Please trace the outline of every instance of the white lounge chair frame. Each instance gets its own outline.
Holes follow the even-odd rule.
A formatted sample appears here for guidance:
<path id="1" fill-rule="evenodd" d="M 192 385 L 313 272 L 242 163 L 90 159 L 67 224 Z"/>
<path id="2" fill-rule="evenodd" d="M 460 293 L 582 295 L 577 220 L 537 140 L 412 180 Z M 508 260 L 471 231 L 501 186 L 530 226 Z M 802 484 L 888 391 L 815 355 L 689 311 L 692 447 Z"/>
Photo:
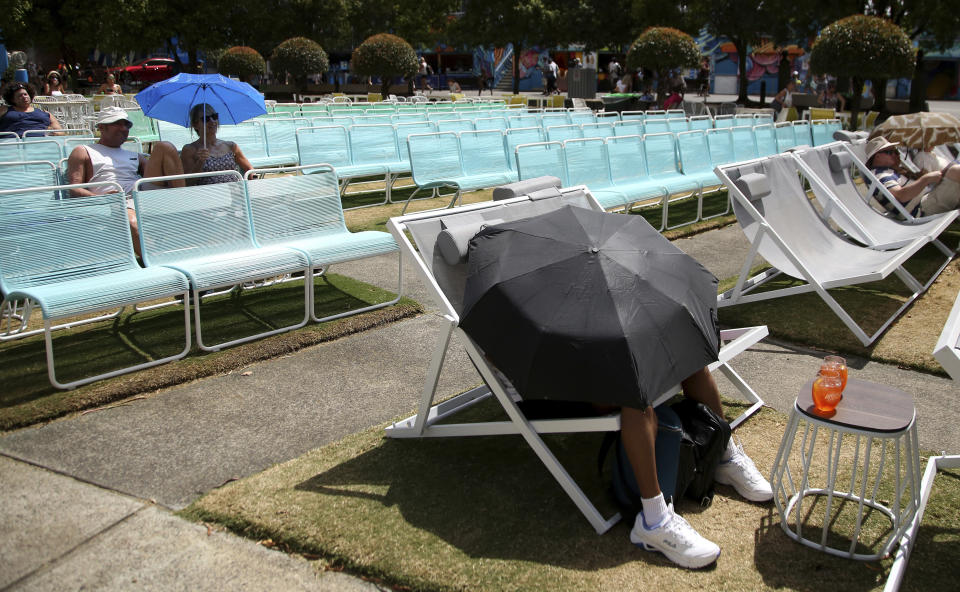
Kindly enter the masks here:
<path id="1" fill-rule="evenodd" d="M 431 262 L 435 245 L 414 245 L 408 236 L 408 224 L 466 213 L 486 214 L 490 219 L 503 218 L 508 209 L 533 203 L 535 198 L 523 196 L 495 202 L 489 202 L 461 207 L 454 210 L 422 212 L 389 219 L 387 226 L 404 253 L 408 255 L 430 292 L 441 306 L 444 325 L 430 361 L 417 413 L 386 428 L 386 436 L 394 438 L 451 437 L 518 434 L 522 436 L 598 534 L 604 533 L 620 519 L 619 513 L 607 518 L 603 516 L 543 441 L 542 434 L 613 431 L 620 430 L 619 414 L 585 418 L 530 420 L 525 417 L 514 398 L 496 376 L 494 370 L 478 347 L 459 326 L 459 313 L 438 283 Z M 764 404 L 757 394 L 729 364 L 731 360 L 769 334 L 765 326 L 721 331 L 721 339 L 725 342 L 720 351 L 719 360 L 709 366 L 711 372 L 719 369 L 752 405 L 731 424 L 734 428 Z M 464 345 L 468 355 L 486 383 L 441 402 L 435 402 L 440 374 L 452 338 L 455 333 Z M 443 424 L 439 422 L 491 396 L 495 397 L 509 417 L 509 421 Z M 553 198 L 567 204 L 570 200 L 586 198 L 591 208 L 602 211 L 601 207 L 583 186 L 555 191 Z M 656 399 L 656 406 L 679 392 L 678 384 Z"/>
<path id="2" fill-rule="evenodd" d="M 902 265 L 931 239 L 927 237 L 919 237 L 895 250 L 882 252 L 850 243 L 836 234 L 817 214 L 800 184 L 796 162 L 789 153 L 778 155 L 715 167 L 715 172 L 727 187 L 734 200 L 734 210 L 751 243 L 751 248 L 741 269 L 735 286 L 718 296 L 718 306 L 722 307 L 811 292 L 816 293 L 866 347 L 876 340 L 893 322 L 929 285 L 922 285 Z M 868 335 L 831 295 L 827 289 L 886 279 L 893 272 L 913 293 L 873 335 Z M 739 177 L 743 170 L 759 171 L 780 162 L 792 172 L 777 180 L 781 185 L 770 184 L 772 192 L 778 190 L 785 191 L 784 185 L 794 178 L 801 195 L 790 196 L 799 203 L 788 204 L 792 213 L 790 229 L 800 229 L 801 236 L 785 237 L 760 212 L 734 181 L 731 174 Z M 833 273 L 831 278 L 818 280 L 814 269 L 830 264 L 825 261 L 812 261 L 812 251 L 803 256 L 798 249 L 814 243 L 822 254 L 838 257 L 874 252 L 869 258 L 872 265 L 846 274 Z M 806 282 L 802 285 L 756 293 L 751 292 L 782 273 Z M 751 267 L 758 254 L 783 270 L 774 267 L 749 278 Z"/>

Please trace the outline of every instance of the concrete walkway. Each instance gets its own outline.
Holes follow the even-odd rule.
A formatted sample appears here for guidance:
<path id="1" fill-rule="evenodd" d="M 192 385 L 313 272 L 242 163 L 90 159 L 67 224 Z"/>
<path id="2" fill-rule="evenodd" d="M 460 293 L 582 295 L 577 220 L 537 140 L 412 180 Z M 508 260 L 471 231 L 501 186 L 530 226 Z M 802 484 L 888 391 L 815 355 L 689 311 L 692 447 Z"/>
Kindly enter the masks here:
<path id="1" fill-rule="evenodd" d="M 340 573 L 319 571 L 306 560 L 270 550 L 251 541 L 184 521 L 171 514 L 206 492 L 357 431 L 410 413 L 415 407 L 441 322 L 432 308 L 426 314 L 261 363 L 230 374 L 204 379 L 40 426 L 2 434 L 0 446 L 0 590 L 124 589 L 197 590 L 245 589 L 318 590 L 378 590 L 377 585 Z M 922 448 L 960 452 L 956 385 L 950 380 L 851 359 L 851 375 L 901 388 L 916 396 Z M 821 352 L 764 342 L 737 359 L 736 368 L 772 408 L 788 412 L 800 386 L 815 373 Z M 676 242 L 721 278 L 736 274 L 748 245 L 736 225 Z M 480 382 L 461 347 L 454 347 L 447 359 L 439 392 L 452 395 Z M 382 258 L 338 268 L 339 272 L 388 287 L 395 284 L 395 258 Z M 433 307 L 409 264 L 404 274 L 407 293 L 428 307 Z M 771 447 L 780 439 L 771 435 Z"/>

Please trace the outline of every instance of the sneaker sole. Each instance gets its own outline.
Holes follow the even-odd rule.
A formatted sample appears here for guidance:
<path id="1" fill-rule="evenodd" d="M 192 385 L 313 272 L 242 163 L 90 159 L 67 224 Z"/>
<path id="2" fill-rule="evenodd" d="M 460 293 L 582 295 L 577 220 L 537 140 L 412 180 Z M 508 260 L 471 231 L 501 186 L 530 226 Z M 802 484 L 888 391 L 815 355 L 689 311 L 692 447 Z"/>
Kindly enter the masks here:
<path id="1" fill-rule="evenodd" d="M 676 554 L 672 552 L 668 552 L 658 548 L 645 542 L 641 541 L 632 543 L 636 546 L 648 552 L 659 553 L 663 555 L 672 562 L 682 567 L 689 569 L 698 569 L 706 567 L 716 562 L 721 554 L 719 550 L 715 556 L 699 557 L 690 557 Z"/>
<path id="2" fill-rule="evenodd" d="M 724 485 L 731 486 L 742 497 L 752 502 L 764 502 L 771 501 L 773 498 L 772 490 L 770 493 L 760 493 L 742 489 L 734 480 L 726 481 L 718 475 L 715 475 L 715 482 Z"/>

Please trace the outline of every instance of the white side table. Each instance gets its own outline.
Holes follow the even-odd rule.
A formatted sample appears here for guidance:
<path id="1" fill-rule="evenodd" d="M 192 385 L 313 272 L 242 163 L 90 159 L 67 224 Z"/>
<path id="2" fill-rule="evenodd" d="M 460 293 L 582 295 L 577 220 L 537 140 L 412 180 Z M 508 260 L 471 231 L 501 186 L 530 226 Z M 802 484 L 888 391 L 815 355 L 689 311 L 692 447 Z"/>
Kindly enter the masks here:
<path id="1" fill-rule="evenodd" d="M 910 524 L 920 502 L 920 472 L 915 409 L 911 395 L 893 388 L 850 378 L 837 409 L 829 415 L 820 414 L 813 405 L 811 390 L 812 380 L 802 388 L 790 416 L 774 465 L 771 481 L 782 528 L 789 537 L 805 545 L 833 555 L 861 560 L 875 560 L 885 557 Z M 814 459 L 823 459 L 825 464 L 813 463 Z"/>

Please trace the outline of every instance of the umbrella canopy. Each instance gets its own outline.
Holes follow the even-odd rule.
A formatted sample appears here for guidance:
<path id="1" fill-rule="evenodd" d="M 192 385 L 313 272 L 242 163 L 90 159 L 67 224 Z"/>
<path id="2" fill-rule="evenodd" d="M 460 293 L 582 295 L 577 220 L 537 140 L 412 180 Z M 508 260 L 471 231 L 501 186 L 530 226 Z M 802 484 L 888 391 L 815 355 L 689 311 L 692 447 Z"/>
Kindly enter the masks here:
<path id="1" fill-rule="evenodd" d="M 952 142 L 960 142 L 960 119 L 951 114 L 934 112 L 921 112 L 902 115 L 891 116 L 872 131 L 869 138 L 882 136 L 893 142 L 898 142 L 907 147 L 927 151 L 936 146 Z"/>
<path id="2" fill-rule="evenodd" d="M 235 124 L 266 113 L 263 96 L 248 83 L 236 81 L 217 74 L 202 75 L 181 73 L 163 81 L 154 84 L 138 93 L 135 98 L 146 116 L 190 128 L 189 113 L 191 108 L 198 104 L 205 103 L 211 106 L 218 114 L 220 123 Z"/>
<path id="3" fill-rule="evenodd" d="M 669 388 L 718 358 L 719 340 L 716 311 L 717 279 L 704 267 L 667 241 L 640 216 L 609 214 L 570 206 L 533 218 L 486 227 L 471 240 L 468 256 L 468 273 L 461 327 L 485 352 L 492 362 L 509 378 L 523 398 L 597 402 L 643 408 Z"/>

